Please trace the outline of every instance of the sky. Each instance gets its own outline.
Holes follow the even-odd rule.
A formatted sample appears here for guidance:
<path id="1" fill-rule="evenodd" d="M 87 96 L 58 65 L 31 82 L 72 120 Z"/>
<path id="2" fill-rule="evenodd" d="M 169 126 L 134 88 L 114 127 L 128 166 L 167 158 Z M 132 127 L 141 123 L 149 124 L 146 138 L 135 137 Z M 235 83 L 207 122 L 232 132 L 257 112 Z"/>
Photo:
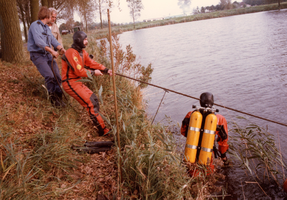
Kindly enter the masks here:
<path id="1" fill-rule="evenodd" d="M 164 17 L 179 15 L 183 14 L 183 10 L 177 5 L 178 1 L 179 0 L 142 0 L 142 1 L 144 8 L 141 12 L 141 16 L 136 20 L 138 21 L 142 21 L 144 20 Z M 112 22 L 117 23 L 125 23 L 132 22 L 132 19 L 129 13 L 129 9 L 127 5 L 126 0 L 120 0 L 120 5 L 121 11 L 117 10 L 119 9 L 115 7 L 111 10 L 110 18 Z M 194 8 L 199 7 L 199 8 L 207 6 L 216 5 L 221 1 L 219 0 L 191 0 L 191 4 L 190 9 L 186 11 L 186 14 L 191 14 Z M 75 20 L 76 21 L 80 21 L 76 13 L 74 16 Z M 105 18 L 104 18 L 107 22 L 107 17 L 105 15 Z M 95 21 L 97 22 L 100 20 L 96 19 Z M 97 15 L 96 18 L 100 18 Z"/>

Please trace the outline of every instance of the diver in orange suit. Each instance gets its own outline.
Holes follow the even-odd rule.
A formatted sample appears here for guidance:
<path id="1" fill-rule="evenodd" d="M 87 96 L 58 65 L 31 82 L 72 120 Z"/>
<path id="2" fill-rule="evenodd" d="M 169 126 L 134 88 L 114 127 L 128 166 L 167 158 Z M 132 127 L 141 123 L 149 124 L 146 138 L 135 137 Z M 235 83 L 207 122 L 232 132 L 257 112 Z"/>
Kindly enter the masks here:
<path id="1" fill-rule="evenodd" d="M 227 144 L 228 138 L 228 131 L 227 122 L 225 118 L 221 115 L 220 114 L 216 114 L 217 120 L 217 125 L 216 132 L 218 145 L 218 149 L 221 155 L 222 160 L 224 163 L 224 165 L 228 165 L 228 161 L 226 155 L 227 149 L 228 151 L 229 145 Z M 206 92 L 201 94 L 200 99 L 200 103 L 201 107 L 208 108 L 212 108 L 214 101 L 213 95 L 210 93 Z M 182 122 L 181 130 L 181 134 L 186 137 L 187 137 L 189 123 L 190 121 L 190 117 L 193 111 L 190 111 L 185 117 L 183 121 Z M 210 167 L 213 171 L 214 167 L 212 160 L 211 160 L 210 165 Z"/>
<path id="2" fill-rule="evenodd" d="M 99 135 L 102 136 L 108 134 L 109 130 L 105 125 L 103 120 L 99 113 L 99 104 L 98 99 L 94 93 L 86 86 L 81 82 L 76 82 L 83 77 L 88 77 L 88 73 L 91 73 L 91 75 L 99 76 L 103 75 L 103 73 L 107 74 L 112 75 L 112 70 L 110 70 L 104 66 L 91 59 L 88 54 L 84 49 L 88 45 L 87 35 L 82 31 L 76 31 L 73 36 L 73 42 L 72 47 L 68 49 L 62 57 L 62 85 L 65 91 L 71 96 L 77 100 L 80 104 L 86 108 L 95 126 L 97 127 Z"/>

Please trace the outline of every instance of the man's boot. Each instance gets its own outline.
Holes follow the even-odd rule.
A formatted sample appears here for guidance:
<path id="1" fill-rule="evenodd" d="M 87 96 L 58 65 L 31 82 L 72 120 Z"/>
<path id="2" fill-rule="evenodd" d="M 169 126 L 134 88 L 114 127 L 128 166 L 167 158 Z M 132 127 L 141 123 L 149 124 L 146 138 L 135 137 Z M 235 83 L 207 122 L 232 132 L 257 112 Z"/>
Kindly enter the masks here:
<path id="1" fill-rule="evenodd" d="M 109 134 L 110 132 L 111 131 L 107 128 L 105 126 L 104 122 L 102 118 L 99 114 L 100 113 L 96 113 L 96 116 L 92 115 L 90 116 L 94 124 L 98 130 L 99 137 L 100 136 L 105 136 Z"/>
<path id="2" fill-rule="evenodd" d="M 62 100 L 62 92 L 60 93 L 56 92 L 54 93 L 50 93 L 50 100 L 52 105 L 57 108 L 62 108 L 60 107 L 64 108 L 66 105 Z"/>
<path id="3" fill-rule="evenodd" d="M 49 96 L 52 106 L 57 108 L 61 107 L 61 104 L 57 95 L 55 94 L 57 93 L 50 93 L 50 98 Z"/>
<path id="4" fill-rule="evenodd" d="M 59 103 L 60 103 L 62 108 L 66 107 L 66 105 L 63 101 L 63 97 L 62 99 L 63 93 L 62 92 L 58 93 L 60 92 L 57 92 L 55 93 L 58 99 Z"/>

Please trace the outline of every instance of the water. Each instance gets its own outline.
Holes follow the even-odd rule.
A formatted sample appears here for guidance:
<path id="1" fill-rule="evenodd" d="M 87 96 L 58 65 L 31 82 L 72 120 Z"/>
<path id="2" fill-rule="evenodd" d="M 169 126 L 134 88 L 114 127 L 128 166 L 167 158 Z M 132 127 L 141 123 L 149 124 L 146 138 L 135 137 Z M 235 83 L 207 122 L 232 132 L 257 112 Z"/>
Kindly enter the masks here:
<path id="1" fill-rule="evenodd" d="M 215 98 L 215 103 L 273 120 L 287 124 L 286 112 L 287 108 L 287 9 L 279 11 L 272 11 L 249 14 L 213 19 L 185 23 L 152 28 L 122 33 L 119 40 L 123 46 L 130 44 L 140 63 L 146 66 L 151 62 L 154 69 L 151 83 L 196 97 L 199 97 L 202 92 L 212 92 Z M 159 122 L 166 123 L 165 115 L 169 116 L 173 122 L 180 124 L 187 112 L 192 109 L 192 105 L 199 105 L 198 101 L 172 93 L 167 93 L 155 119 Z M 268 199 L 257 185 L 245 183 L 248 179 L 243 171 L 235 167 L 225 171 L 229 184 L 227 193 L 232 194 L 232 199 Z M 283 147 L 287 141 L 287 127 L 282 126 L 244 115 L 219 107 L 217 107 L 222 115 L 226 117 L 227 121 L 233 121 L 241 123 L 236 117 L 243 116 L 252 122 L 264 127 L 268 126 L 270 131 L 278 136 Z M 145 98 L 148 102 L 148 114 L 152 119 L 165 91 L 157 88 L 149 87 L 144 90 Z M 284 199 L 285 193 L 272 185 L 265 188 L 272 199 Z M 179 143 L 185 143 L 184 137 L 178 137 Z M 287 150 L 283 148 L 283 155 L 287 155 Z"/>

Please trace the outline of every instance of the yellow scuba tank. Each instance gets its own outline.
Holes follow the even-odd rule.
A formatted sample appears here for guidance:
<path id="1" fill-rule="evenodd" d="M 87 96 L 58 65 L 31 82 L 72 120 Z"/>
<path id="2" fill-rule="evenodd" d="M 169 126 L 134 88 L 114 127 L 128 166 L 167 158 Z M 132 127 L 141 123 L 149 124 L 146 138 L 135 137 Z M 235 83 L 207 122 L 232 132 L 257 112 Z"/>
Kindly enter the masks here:
<path id="1" fill-rule="evenodd" d="M 185 160 L 190 162 L 191 163 L 195 163 L 196 159 L 198 144 L 199 139 L 200 135 L 200 130 L 202 122 L 202 114 L 198 111 L 194 111 L 191 115 L 189 124 L 187 137 L 186 141 L 185 152 Z"/>
<path id="2" fill-rule="evenodd" d="M 201 145 L 201 149 L 199 155 L 198 163 L 200 164 L 209 165 L 211 161 L 213 148 L 215 137 L 216 128 L 217 124 L 217 118 L 215 114 L 212 113 L 208 115 L 205 120 L 204 128 Z"/>

